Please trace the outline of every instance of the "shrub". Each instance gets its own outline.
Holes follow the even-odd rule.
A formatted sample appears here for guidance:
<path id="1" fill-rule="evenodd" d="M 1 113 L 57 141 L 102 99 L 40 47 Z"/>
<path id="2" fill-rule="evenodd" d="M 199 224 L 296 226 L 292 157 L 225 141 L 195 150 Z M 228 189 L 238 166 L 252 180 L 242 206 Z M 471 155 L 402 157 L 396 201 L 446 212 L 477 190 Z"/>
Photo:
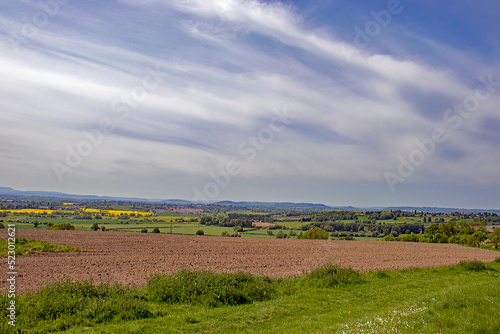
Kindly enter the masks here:
<path id="1" fill-rule="evenodd" d="M 497 257 L 494 261 L 494 262 L 499 263 L 500 263 L 500 257 Z"/>
<path id="2" fill-rule="evenodd" d="M 4 224 L 0 222 L 0 229 L 4 229 L 5 228 Z"/>
<path id="3" fill-rule="evenodd" d="M 374 276 L 381 279 L 385 278 L 389 278 L 390 276 L 387 271 L 379 270 L 378 271 L 372 272 Z"/>
<path id="4" fill-rule="evenodd" d="M 159 228 L 155 228 L 152 232 L 153 233 L 160 233 L 160 232 Z"/>
<path id="5" fill-rule="evenodd" d="M 52 225 L 48 228 L 51 230 L 75 230 L 75 228 L 72 224 L 68 223 L 62 223 L 58 224 Z"/>
<path id="6" fill-rule="evenodd" d="M 338 287 L 350 284 L 356 284 L 364 282 L 364 281 L 359 272 L 354 270 L 351 268 L 342 268 L 336 265 L 329 264 L 314 270 L 303 278 L 304 282 L 308 285 L 312 285 L 317 287 L 324 288 Z"/>
<path id="7" fill-rule="evenodd" d="M 143 233 L 147 233 L 149 231 L 147 229 L 143 229 L 139 232 Z"/>
<path id="8" fill-rule="evenodd" d="M 288 238 L 288 235 L 281 230 L 275 235 L 275 238 L 280 238 L 278 239 L 284 238 L 286 238 L 284 239 Z"/>
<path id="9" fill-rule="evenodd" d="M 391 235 L 385 236 L 383 240 L 386 241 L 393 241 L 412 242 L 422 242 L 424 241 L 424 237 L 416 234 L 403 234 L 396 237 L 394 237 Z"/>
<path id="10" fill-rule="evenodd" d="M 494 246 L 495 249 L 498 249 L 500 244 L 500 229 L 499 227 L 495 227 L 494 229 L 493 227 L 493 231 L 489 236 L 490 243 Z"/>
<path id="11" fill-rule="evenodd" d="M 221 236 L 225 237 L 229 237 L 229 233 L 227 231 L 223 231 L 221 234 Z"/>
<path id="12" fill-rule="evenodd" d="M 408 242 L 420 242 L 420 238 L 419 235 L 415 234 L 404 234 L 397 237 L 401 240 L 399 241 Z"/>
<path id="13" fill-rule="evenodd" d="M 481 271 L 490 269 L 484 264 L 484 263 L 477 260 L 472 260 L 474 261 L 461 261 L 458 265 L 465 269 L 471 271 Z"/>
<path id="14" fill-rule="evenodd" d="M 16 255 L 21 256 L 30 256 L 36 254 L 40 252 L 63 252 L 80 251 L 80 249 L 65 245 L 52 244 L 44 241 L 38 240 L 33 239 L 29 240 L 23 237 L 15 238 L 16 248 Z M 7 257 L 8 245 L 6 239 L 0 239 L 0 257 Z"/>
<path id="15" fill-rule="evenodd" d="M 261 277 L 241 272 L 234 274 L 225 273 L 223 274 L 216 274 L 210 271 L 195 271 L 181 270 L 175 274 L 170 275 L 157 274 L 149 278 L 145 289 L 147 298 L 154 301 L 170 303 L 171 304 L 187 304 L 204 305 L 212 307 L 227 305 L 247 304 L 256 301 L 268 300 L 275 294 L 275 287 L 273 281 L 267 277 Z"/>
<path id="16" fill-rule="evenodd" d="M 196 235 L 204 235 L 204 231 L 202 230 L 198 230 L 197 232 L 196 230 Z"/>
<path id="17" fill-rule="evenodd" d="M 328 232 L 322 229 L 318 228 L 314 228 L 305 232 L 300 238 L 303 239 L 328 239 L 329 237 Z"/>
<path id="18" fill-rule="evenodd" d="M 30 292 L 20 297 L 16 304 L 20 312 L 18 321 L 26 327 L 35 328 L 44 332 L 50 332 L 64 330 L 75 325 L 89 325 L 93 323 L 105 323 L 115 320 L 134 320 L 152 317 L 153 314 L 148 305 L 137 296 L 134 290 L 116 284 L 114 285 L 107 284 L 96 286 L 90 281 L 80 281 L 74 282 L 67 280 L 48 284 L 37 292 Z M 44 330 L 40 329 L 44 323 Z"/>
<path id="19" fill-rule="evenodd" d="M 96 231 L 101 228 L 99 227 L 98 223 L 93 223 L 93 225 L 91 227 L 92 230 Z"/>

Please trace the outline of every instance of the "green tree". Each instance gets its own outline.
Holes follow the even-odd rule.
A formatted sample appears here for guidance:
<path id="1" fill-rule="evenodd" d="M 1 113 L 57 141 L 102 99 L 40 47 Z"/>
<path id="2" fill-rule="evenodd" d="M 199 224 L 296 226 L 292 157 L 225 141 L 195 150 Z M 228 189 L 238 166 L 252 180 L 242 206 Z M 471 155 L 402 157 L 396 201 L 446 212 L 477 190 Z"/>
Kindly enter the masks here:
<path id="1" fill-rule="evenodd" d="M 314 228 L 307 231 L 299 238 L 304 239 L 328 239 L 329 237 L 328 232 L 322 229 L 318 228 Z"/>
<path id="2" fill-rule="evenodd" d="M 101 228 L 99 227 L 98 223 L 93 223 L 93 226 L 92 224 L 91 229 L 94 231 L 96 231 Z"/>
<path id="3" fill-rule="evenodd" d="M 49 227 L 50 230 L 75 230 L 75 228 L 72 224 L 68 223 L 59 223 L 61 224 L 56 224 Z"/>
<path id="4" fill-rule="evenodd" d="M 275 235 L 275 238 L 282 239 L 282 238 L 284 239 L 288 238 L 288 235 L 281 230 Z"/>
<path id="5" fill-rule="evenodd" d="M 202 230 L 198 230 L 197 232 L 196 230 L 196 235 L 204 235 L 204 231 Z"/>
<path id="6" fill-rule="evenodd" d="M 155 228 L 152 232 L 153 233 L 160 233 L 160 232 L 159 228 Z"/>
<path id="7" fill-rule="evenodd" d="M 500 227 L 495 227 L 497 228 L 494 228 L 492 233 L 489 235 L 489 239 L 492 244 L 494 245 L 495 249 L 497 249 L 499 248 L 500 240 Z"/>

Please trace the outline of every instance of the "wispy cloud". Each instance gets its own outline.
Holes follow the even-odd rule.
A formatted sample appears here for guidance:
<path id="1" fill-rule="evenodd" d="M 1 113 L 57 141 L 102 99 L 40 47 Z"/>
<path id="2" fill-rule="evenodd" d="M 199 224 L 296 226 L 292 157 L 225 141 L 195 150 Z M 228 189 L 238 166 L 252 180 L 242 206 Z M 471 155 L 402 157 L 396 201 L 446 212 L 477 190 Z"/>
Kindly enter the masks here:
<path id="1" fill-rule="evenodd" d="M 237 146 L 266 126 L 277 110 L 286 109 L 296 117 L 239 175 L 242 184 L 259 182 L 269 178 L 290 178 L 298 183 L 321 179 L 324 185 L 317 191 L 326 196 L 330 193 L 327 185 L 339 182 L 366 182 L 367 190 L 385 182 L 384 172 L 394 167 L 398 157 L 415 150 L 415 140 L 427 138 L 436 127 L 447 127 L 449 139 L 418 171 L 409 182 L 431 182 L 442 179 L 451 184 L 463 182 L 485 184 L 498 181 L 498 157 L 490 152 L 496 150 L 495 124 L 499 99 L 496 91 L 482 104 L 479 112 L 464 120 L 459 130 L 450 129 L 443 117 L 446 110 L 463 101 L 478 84 L 478 76 L 490 74 L 498 59 L 487 63 L 440 40 L 413 31 L 394 20 L 382 40 L 393 53 L 376 52 L 373 48 L 359 49 L 346 57 L 345 48 L 356 49 L 352 41 L 332 34 L 340 23 L 324 21 L 311 22 L 293 2 L 266 2 L 253 0 L 185 1 L 152 0 L 140 2 L 122 0 L 105 3 L 106 11 L 78 3 L 68 3 L 34 36 L 22 36 L 23 20 L 42 10 L 36 2 L 27 1 L 16 5 L 10 4 L 0 18 L 2 34 L 0 60 L 1 139 L 2 183 L 30 174 L 29 182 L 16 181 L 27 188 L 35 178 L 39 188 L 78 192 L 78 186 L 85 189 L 89 177 L 104 180 L 121 179 L 130 185 L 128 195 L 188 197 L 192 187 L 207 179 L 210 171 L 222 169 L 230 160 L 242 158 Z M 93 152 L 59 184 L 51 167 L 53 161 L 64 161 L 67 146 L 73 147 L 84 138 L 83 132 L 95 129 L 104 118 L 113 120 L 113 130 Z M 161 83 L 122 118 L 116 107 L 156 66 L 161 68 Z M 173 184 L 168 178 L 182 179 L 185 184 L 174 189 L 148 191 L 153 181 L 141 184 L 140 177 L 167 185 Z M 404 41 L 409 36 L 442 57 L 433 61 Z M 245 197 L 243 186 L 227 188 L 221 196 Z M 96 189 L 99 194 L 108 192 L 108 187 Z M 413 16 L 409 8 L 402 15 Z M 116 191 L 127 191 L 117 186 Z M 248 195 L 254 198 L 259 192 Z"/>

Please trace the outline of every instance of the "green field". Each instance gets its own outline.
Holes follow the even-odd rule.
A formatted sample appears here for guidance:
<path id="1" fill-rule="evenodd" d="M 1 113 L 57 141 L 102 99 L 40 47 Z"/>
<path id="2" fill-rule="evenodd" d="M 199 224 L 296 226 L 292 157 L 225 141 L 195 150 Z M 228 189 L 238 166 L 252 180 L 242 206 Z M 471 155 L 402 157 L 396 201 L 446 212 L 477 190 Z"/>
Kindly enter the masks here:
<path id="1" fill-rule="evenodd" d="M 500 260 L 486 265 L 476 262 L 447 267 L 361 273 L 345 268 L 325 268 L 301 277 L 274 279 L 241 274 L 232 276 L 184 272 L 154 281 L 144 288 L 128 288 L 117 285 L 102 285 L 94 287 L 92 282 L 56 282 L 36 293 L 15 296 L 18 321 L 15 332 L 5 321 L 0 323 L 0 333 L 45 333 L 52 332 L 75 333 L 190 333 L 194 332 L 245 333 L 500 333 Z M 154 232 L 193 235 L 201 229 L 205 235 L 217 236 L 226 231 L 229 236 L 234 233 L 233 227 L 199 224 L 199 215 L 165 212 L 152 217 L 116 216 L 104 216 L 100 219 L 73 219 L 84 215 L 4 214 L 0 219 L 4 225 L 15 223 L 17 229 L 34 229 L 36 221 L 40 230 L 48 230 L 49 224 L 70 223 L 78 230 L 89 231 L 94 223 L 108 231 L 135 232 Z M 305 215 L 292 217 L 276 216 L 275 223 L 285 229 L 245 228 L 241 231 L 242 238 L 275 238 L 278 233 L 302 233 L 302 227 L 311 223 L 300 221 Z M 64 246 L 50 245 L 36 241 L 30 243 L 22 241 L 27 255 L 37 255 L 42 251 L 72 251 Z M 395 219 L 379 220 L 369 226 L 389 226 L 422 223 L 422 217 L 399 217 Z M 361 231 L 343 230 L 342 234 L 335 232 L 337 236 L 354 236 L 358 240 L 378 240 Z M 6 320 L 8 297 L 0 295 L 0 312 Z M 331 222 L 354 223 L 357 220 L 332 218 Z M 358 221 L 367 224 L 369 219 L 363 214 L 358 216 Z M 113 209 L 132 210 L 138 208 L 122 205 Z M 453 217 L 445 217 L 443 221 L 448 222 Z M 442 217 L 432 217 L 433 222 Z M 297 220 L 278 221 L 289 218 Z"/>
<path id="2" fill-rule="evenodd" d="M 310 222 L 292 221 L 275 221 L 275 224 L 286 227 L 287 228 L 299 229 L 308 224 Z"/>
<path id="3" fill-rule="evenodd" d="M 51 252 L 70 252 L 81 251 L 81 249 L 73 247 L 66 245 L 62 245 L 54 244 L 47 242 L 33 239 L 29 240 L 25 238 L 15 238 L 15 246 L 16 244 L 15 255 L 18 256 L 26 256 L 37 255 L 42 252 L 44 253 Z M 8 257 L 9 253 L 8 245 L 9 245 L 8 241 L 0 238 L 0 258 Z"/>
<path id="4" fill-rule="evenodd" d="M 275 280 L 240 276 L 237 290 L 224 290 L 225 302 L 214 304 L 218 299 L 212 293 L 234 279 L 215 275 L 180 273 L 167 281 L 160 277 L 160 285 L 151 282 L 152 286 L 137 290 L 108 286 L 93 288 L 87 284 L 67 282 L 46 289 L 36 295 L 18 296 L 18 321 L 16 329 L 28 333 L 62 332 L 67 333 L 191 333 L 195 332 L 216 333 L 433 333 L 500 333 L 500 263 L 469 262 L 460 265 L 426 269 L 413 269 L 360 273 L 347 269 L 326 268 L 308 276 Z M 1 333 L 13 333 L 4 320 L 0 326 Z M 1 299 L 5 319 L 6 296 Z M 202 288 L 196 288 L 196 281 L 203 282 Z M 165 292 L 174 299 L 162 299 Z M 209 279 L 215 285 L 210 288 Z M 243 293 L 248 299 L 240 299 Z"/>
<path id="5" fill-rule="evenodd" d="M 102 219 L 96 219 L 96 214 L 89 215 L 91 219 L 74 219 L 83 217 L 84 212 L 68 211 L 62 215 L 59 211 L 56 215 L 7 213 L 5 217 L 1 217 L 0 220 L 4 225 L 14 223 L 18 229 L 35 229 L 34 222 L 39 222 L 37 229 L 47 229 L 49 224 L 70 223 L 78 230 L 91 230 L 92 225 L 96 223 L 107 231 L 133 232 L 137 233 L 146 231 L 150 233 L 157 229 L 162 233 L 168 233 L 190 235 L 196 234 L 198 230 L 203 230 L 204 234 L 213 236 L 220 235 L 225 232 L 229 235 L 233 235 L 234 231 L 233 227 L 226 227 L 215 225 L 207 225 L 199 224 L 200 214 L 168 212 L 159 212 L 154 216 L 136 217 L 132 215 L 118 216 L 102 215 Z M 331 232 L 331 238 L 353 238 L 357 240 L 380 240 L 389 232 L 381 232 L 384 226 L 401 226 L 400 235 L 405 233 L 405 224 L 421 224 L 426 227 L 434 223 L 427 222 L 421 223 L 426 217 L 415 216 L 411 217 L 401 216 L 393 219 L 379 220 L 371 224 L 368 217 L 371 213 L 357 213 L 357 219 L 344 219 L 338 220 L 334 217 L 331 221 L 343 224 L 352 224 L 356 223 L 369 224 L 370 228 L 377 226 L 381 228 L 377 233 L 372 233 L 367 229 L 356 232 L 345 230 L 341 232 Z M 316 218 L 314 214 L 301 214 L 297 216 L 288 216 L 281 214 L 273 216 L 275 224 L 283 228 L 282 232 L 287 234 L 294 233 L 298 234 L 313 221 L 300 221 L 304 218 Z M 252 228 L 246 228 L 240 233 L 242 237 L 255 238 L 273 238 L 281 229 L 275 229 L 269 234 L 269 228 L 258 229 Z M 120 210 L 141 210 L 137 207 L 129 205 L 114 205 L 106 208 Z M 442 217 L 438 216 L 429 217 L 433 222 L 442 219 L 446 222 L 460 217 L 447 215 Z M 248 211 L 237 212 L 235 213 L 254 215 L 261 215 Z M 230 213 L 216 213 L 214 216 L 223 216 Z"/>

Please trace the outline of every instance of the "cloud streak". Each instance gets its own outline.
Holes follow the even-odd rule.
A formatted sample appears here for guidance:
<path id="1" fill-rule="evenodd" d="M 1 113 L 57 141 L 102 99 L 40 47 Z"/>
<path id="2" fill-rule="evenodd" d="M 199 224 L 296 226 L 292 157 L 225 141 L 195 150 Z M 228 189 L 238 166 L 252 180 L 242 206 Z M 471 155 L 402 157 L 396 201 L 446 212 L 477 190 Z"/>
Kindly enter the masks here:
<path id="1" fill-rule="evenodd" d="M 16 5 L 10 4 L 0 18 L 2 34 L 0 60 L 0 86 L 2 141 L 0 152 L 2 182 L 15 179 L 19 187 L 77 192 L 112 193 L 149 197 L 189 197 L 192 188 L 209 180 L 209 172 L 224 168 L 228 161 L 241 158 L 237 147 L 266 126 L 276 111 L 285 108 L 297 117 L 238 176 L 233 187 L 227 187 L 219 196 L 246 199 L 280 200 L 258 196 L 268 190 L 244 192 L 244 185 L 271 179 L 287 178 L 293 187 L 322 180 L 323 185 L 315 189 L 321 202 L 337 201 L 342 197 L 332 189 L 342 182 L 365 182 L 367 193 L 379 188 L 385 183 L 384 172 L 397 166 L 397 157 L 414 151 L 415 140 L 425 138 L 438 126 L 450 126 L 443 118 L 447 109 L 462 101 L 478 83 L 479 75 L 489 75 L 498 58 L 486 63 L 426 35 L 416 37 L 434 49 L 457 53 L 458 61 L 443 65 L 442 61 L 433 62 L 421 55 L 403 52 L 412 48 L 401 41 L 404 36 L 418 36 L 394 18 L 386 32 L 392 38 L 382 38 L 385 42 L 400 41 L 392 49 L 398 53 L 380 53 L 372 48 L 358 49 L 347 58 L 345 48 L 356 48 L 351 39 L 342 39 L 329 32 L 339 28 L 338 22 L 308 21 L 299 4 L 250 0 L 178 1 L 151 0 L 146 2 L 112 1 L 106 4 L 106 10 L 97 11 L 84 4 L 69 3 L 31 38 L 20 35 L 24 18 L 42 10 L 35 2 L 27 1 Z M 447 184 L 487 185 L 498 181 L 496 141 L 498 95 L 495 91 L 474 115 L 464 120 L 459 130 L 449 130 L 449 140 L 407 181 L 430 183 L 445 180 Z M 74 147 L 85 138 L 84 132 L 98 128 L 103 119 L 111 120 L 114 128 L 81 164 L 65 175 L 65 181 L 60 185 L 51 167 L 53 161 L 64 163 L 68 146 Z M 118 109 L 154 67 L 162 68 L 160 84 L 123 117 Z M 404 3 L 407 21 L 416 9 Z M 386 202 L 395 201 L 387 190 L 381 199 Z M 102 188 L 88 180 L 93 178 L 103 181 Z M 14 49 L 9 37 L 19 42 Z M 295 200 L 308 200 L 297 193 Z M 125 182 L 129 187 L 123 187 L 116 182 Z"/>

